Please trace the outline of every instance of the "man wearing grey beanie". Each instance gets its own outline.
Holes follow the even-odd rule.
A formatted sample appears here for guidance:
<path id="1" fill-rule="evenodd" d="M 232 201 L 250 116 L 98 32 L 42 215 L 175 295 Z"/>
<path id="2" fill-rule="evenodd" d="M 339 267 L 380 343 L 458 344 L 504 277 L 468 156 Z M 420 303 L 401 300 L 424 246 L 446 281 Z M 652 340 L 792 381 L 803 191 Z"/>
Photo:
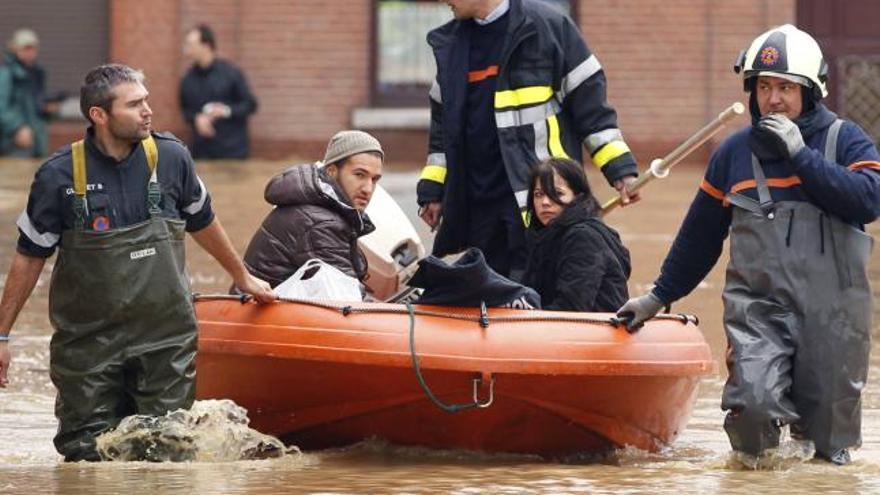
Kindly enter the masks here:
<path id="1" fill-rule="evenodd" d="M 339 269 L 348 275 L 363 280 L 367 272 L 367 261 L 358 247 L 358 238 L 376 229 L 364 212 L 381 177 L 384 158 L 384 153 L 378 140 L 366 132 L 354 130 L 340 131 L 330 139 L 323 161 L 290 167 L 270 180 L 264 194 L 266 201 L 275 205 L 251 240 L 244 257 L 244 262 L 249 271 L 275 287 L 288 278 L 309 259 L 318 258 Z"/>

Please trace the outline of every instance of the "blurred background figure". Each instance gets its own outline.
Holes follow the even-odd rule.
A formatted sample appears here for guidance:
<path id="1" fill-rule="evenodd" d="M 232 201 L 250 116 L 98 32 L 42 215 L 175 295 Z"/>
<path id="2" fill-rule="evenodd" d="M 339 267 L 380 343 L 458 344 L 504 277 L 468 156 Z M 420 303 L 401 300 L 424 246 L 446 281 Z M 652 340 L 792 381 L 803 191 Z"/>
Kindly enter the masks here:
<path id="1" fill-rule="evenodd" d="M 17 29 L 8 42 L 8 50 L 0 67 L 0 155 L 23 157 L 43 157 L 47 151 L 46 121 L 50 115 L 56 113 L 58 105 L 57 101 L 48 101 L 45 94 L 46 84 L 46 71 L 36 63 L 39 51 L 39 39 L 32 29 Z"/>
<path id="2" fill-rule="evenodd" d="M 182 79 L 180 90 L 180 102 L 184 118 L 193 131 L 192 152 L 195 159 L 243 159 L 249 156 L 249 139 L 246 119 L 257 110 L 257 103 L 241 70 L 229 62 L 216 56 L 216 40 L 213 30 L 204 23 L 186 33 L 183 51 L 185 57 L 193 64 Z"/>

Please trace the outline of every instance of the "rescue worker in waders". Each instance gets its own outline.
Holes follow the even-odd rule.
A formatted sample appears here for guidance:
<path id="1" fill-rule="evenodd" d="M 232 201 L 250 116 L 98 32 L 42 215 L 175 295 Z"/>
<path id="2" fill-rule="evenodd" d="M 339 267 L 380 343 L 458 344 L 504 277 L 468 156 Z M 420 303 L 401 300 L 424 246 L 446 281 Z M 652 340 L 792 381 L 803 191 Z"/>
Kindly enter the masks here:
<path id="1" fill-rule="evenodd" d="M 197 330 L 188 277 L 185 271 L 184 234 L 185 230 L 229 272 L 237 286 L 263 303 L 275 299 L 267 283 L 249 275 L 212 210 L 209 194 L 196 173 L 189 152 L 173 135 L 151 132 L 152 115 L 142 74 L 124 65 L 102 65 L 89 72 L 81 89 L 81 110 L 91 124 L 84 139 L 60 149 L 39 168 L 33 181 L 27 207 L 17 221 L 20 237 L 0 302 L 0 386 L 6 387 L 10 358 L 7 334 L 35 285 L 46 260 L 58 249 L 49 294 L 50 321 L 54 329 L 50 347 L 50 376 L 57 389 L 55 413 L 60 422 L 54 444 L 66 461 L 101 460 L 95 448 L 95 436 L 116 426 L 123 417 L 134 414 L 161 415 L 170 410 L 189 407 L 193 403 Z"/>
<path id="2" fill-rule="evenodd" d="M 435 55 L 437 75 L 429 94 L 431 113 L 428 157 L 416 189 L 421 218 L 432 228 L 440 227 L 433 246 L 433 255 L 442 256 L 477 246 L 484 254 L 487 262 L 497 273 L 518 280 L 524 274 L 527 255 L 525 236 L 527 217 L 528 179 L 532 165 L 552 157 L 572 159 L 580 163 L 584 146 L 589 151 L 591 160 L 621 196 L 623 205 L 638 200 L 638 195 L 626 191 L 637 175 L 637 164 L 618 127 L 617 115 L 606 99 L 606 77 L 598 58 L 589 50 L 573 20 L 543 0 L 444 0 L 452 9 L 455 19 L 429 32 L 427 39 Z"/>
<path id="3" fill-rule="evenodd" d="M 753 124 L 727 138 L 712 156 L 706 175 L 650 293 L 630 300 L 618 311 L 632 332 L 667 305 L 689 294 L 717 262 L 725 238 L 730 234 L 730 255 L 723 296 L 729 377 L 723 390 L 722 407 L 727 413 L 724 425 L 733 450 L 755 456 L 778 446 L 781 426 L 789 425 L 793 438 L 813 441 L 817 457 L 842 465 L 850 462 L 849 448 L 860 446 L 861 394 L 867 376 L 871 326 L 872 302 L 866 269 L 873 243 L 863 226 L 880 216 L 880 154 L 870 138 L 855 123 L 840 120 L 820 102 L 826 93 L 827 66 L 816 40 L 789 24 L 762 33 L 739 58 L 735 69 L 743 74 Z"/>

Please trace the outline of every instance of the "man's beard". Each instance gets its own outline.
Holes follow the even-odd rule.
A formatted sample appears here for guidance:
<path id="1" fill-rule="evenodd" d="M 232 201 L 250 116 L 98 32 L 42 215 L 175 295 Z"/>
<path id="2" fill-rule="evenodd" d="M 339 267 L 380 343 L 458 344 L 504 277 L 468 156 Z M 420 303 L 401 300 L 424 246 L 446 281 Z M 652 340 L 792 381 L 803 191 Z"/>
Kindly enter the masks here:
<path id="1" fill-rule="evenodd" d="M 139 142 L 149 135 L 149 131 L 144 129 L 138 124 L 131 124 L 127 126 L 124 126 L 113 120 L 110 121 L 109 129 L 112 136 L 116 139 L 133 143 Z"/>

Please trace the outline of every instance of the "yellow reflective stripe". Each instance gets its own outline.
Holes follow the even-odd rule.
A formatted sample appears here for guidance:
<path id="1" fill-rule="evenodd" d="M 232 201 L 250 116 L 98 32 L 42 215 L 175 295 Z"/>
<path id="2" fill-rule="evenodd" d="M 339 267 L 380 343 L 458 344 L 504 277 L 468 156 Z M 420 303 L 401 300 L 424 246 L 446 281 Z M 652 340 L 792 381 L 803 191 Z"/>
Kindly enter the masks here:
<path id="1" fill-rule="evenodd" d="M 422 169 L 420 179 L 425 179 L 444 184 L 447 172 L 446 166 L 428 165 Z"/>
<path id="2" fill-rule="evenodd" d="M 531 215 L 530 211 L 529 211 L 525 209 L 521 210 L 522 221 L 523 221 L 525 227 L 529 227 L 530 225 L 531 219 Z"/>
<path id="3" fill-rule="evenodd" d="M 548 144 L 551 155 L 558 158 L 570 158 L 566 153 L 562 145 L 557 117 L 554 115 L 547 119 L 549 131 L 549 135 Z"/>
<path id="4" fill-rule="evenodd" d="M 72 152 L 73 168 L 74 191 L 77 196 L 84 197 L 86 193 L 86 184 L 87 180 L 86 173 L 86 160 L 83 140 L 79 140 L 71 145 Z"/>
<path id="5" fill-rule="evenodd" d="M 495 93 L 495 109 L 546 102 L 552 98 L 554 94 L 551 86 L 531 86 L 512 90 L 500 91 Z"/>
<path id="6" fill-rule="evenodd" d="M 594 165 L 601 169 L 611 161 L 616 158 L 630 151 L 630 149 L 626 143 L 622 141 L 616 140 L 608 143 L 599 150 L 592 158 Z"/>
<path id="7" fill-rule="evenodd" d="M 158 162 L 158 153 L 157 146 L 154 139 L 152 135 L 150 135 L 143 139 L 141 143 L 145 153 L 147 161 L 148 166 L 151 173 L 155 170 Z"/>

